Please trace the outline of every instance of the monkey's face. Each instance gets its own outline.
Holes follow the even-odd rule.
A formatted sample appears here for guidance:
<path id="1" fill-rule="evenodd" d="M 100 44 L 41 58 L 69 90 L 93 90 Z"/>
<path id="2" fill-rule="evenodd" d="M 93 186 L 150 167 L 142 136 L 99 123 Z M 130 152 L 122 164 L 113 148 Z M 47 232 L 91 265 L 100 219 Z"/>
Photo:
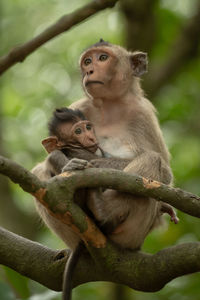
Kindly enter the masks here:
<path id="1" fill-rule="evenodd" d="M 77 143 L 80 143 L 83 148 L 85 148 L 93 153 L 97 151 L 98 147 L 98 143 L 96 137 L 94 128 L 93 124 L 89 121 L 79 121 L 79 122 L 73 125 L 72 130 L 73 139 L 77 141 Z"/>
<path id="2" fill-rule="evenodd" d="M 112 45 L 108 47 L 104 46 L 89 48 L 82 56 L 80 61 L 80 65 L 82 73 L 82 79 L 83 87 L 86 93 L 94 98 L 115 99 L 119 99 L 126 93 L 131 89 L 131 86 L 136 77 L 141 76 L 146 70 L 146 54 L 141 52 L 133 53 L 129 53 L 123 47 Z"/>
<path id="3" fill-rule="evenodd" d="M 122 74 L 119 73 L 119 63 L 118 59 L 115 55 L 108 47 L 102 47 L 96 49 L 94 48 L 87 51 L 83 56 L 81 60 L 81 66 L 83 82 L 83 87 L 87 94 L 88 94 L 95 98 L 98 97 L 109 98 L 111 93 L 114 97 L 115 92 L 119 93 L 118 88 L 119 90 L 119 83 L 122 84 Z"/>
<path id="4" fill-rule="evenodd" d="M 94 128 L 92 123 L 86 120 L 82 121 L 82 120 L 74 124 L 70 124 L 68 123 L 61 125 L 62 127 L 60 128 L 61 132 L 62 139 L 61 146 L 62 149 L 66 147 L 67 148 L 82 148 L 86 149 L 91 152 L 94 153 L 96 152 L 98 148 L 98 144 L 95 133 Z"/>
<path id="5" fill-rule="evenodd" d="M 95 133 L 94 127 L 92 123 L 86 120 L 78 120 L 75 124 L 73 123 L 68 122 L 64 123 L 59 126 L 59 136 L 52 136 L 45 138 L 42 142 L 43 145 L 47 152 L 50 153 L 55 150 L 70 149 L 78 148 L 78 149 L 82 148 L 86 149 L 91 152 L 94 153 L 96 152 L 98 148 L 98 144 Z"/>

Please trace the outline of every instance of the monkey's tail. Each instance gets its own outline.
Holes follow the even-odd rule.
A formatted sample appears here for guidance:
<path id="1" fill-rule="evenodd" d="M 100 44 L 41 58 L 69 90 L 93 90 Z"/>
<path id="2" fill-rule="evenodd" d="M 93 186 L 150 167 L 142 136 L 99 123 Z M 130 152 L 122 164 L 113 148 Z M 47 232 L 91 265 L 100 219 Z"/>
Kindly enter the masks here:
<path id="1" fill-rule="evenodd" d="M 73 272 L 77 262 L 82 246 L 82 245 L 81 241 L 77 246 L 75 250 L 71 252 L 68 260 L 65 266 L 63 277 L 63 288 L 62 299 L 65 300 L 71 300 L 72 286 L 72 280 Z"/>

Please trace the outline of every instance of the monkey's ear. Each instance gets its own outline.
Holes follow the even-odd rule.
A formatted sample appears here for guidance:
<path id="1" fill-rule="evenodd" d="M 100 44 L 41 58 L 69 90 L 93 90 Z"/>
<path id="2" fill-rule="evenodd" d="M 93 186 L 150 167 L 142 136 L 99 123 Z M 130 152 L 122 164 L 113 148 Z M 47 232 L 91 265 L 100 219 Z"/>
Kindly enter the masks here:
<path id="1" fill-rule="evenodd" d="M 147 54 L 148 53 L 140 52 L 135 52 L 130 55 L 130 58 L 133 71 L 133 75 L 137 77 L 139 77 L 143 75 L 143 74 L 147 72 L 148 63 Z"/>
<path id="2" fill-rule="evenodd" d="M 43 142 L 41 142 L 44 147 L 48 153 L 50 153 L 55 150 L 59 149 L 58 140 L 56 136 L 51 136 L 49 137 L 48 137 L 43 140 L 41 141 Z"/>

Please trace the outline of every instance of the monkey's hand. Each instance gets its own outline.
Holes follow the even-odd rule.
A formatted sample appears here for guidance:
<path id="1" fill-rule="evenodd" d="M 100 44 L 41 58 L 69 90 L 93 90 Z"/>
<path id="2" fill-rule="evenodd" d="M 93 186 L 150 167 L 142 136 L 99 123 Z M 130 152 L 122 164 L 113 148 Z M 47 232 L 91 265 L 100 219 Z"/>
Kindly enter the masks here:
<path id="1" fill-rule="evenodd" d="M 72 159 L 62 168 L 62 172 L 77 170 L 83 170 L 90 167 L 94 167 L 86 160 L 75 158 L 74 158 Z"/>

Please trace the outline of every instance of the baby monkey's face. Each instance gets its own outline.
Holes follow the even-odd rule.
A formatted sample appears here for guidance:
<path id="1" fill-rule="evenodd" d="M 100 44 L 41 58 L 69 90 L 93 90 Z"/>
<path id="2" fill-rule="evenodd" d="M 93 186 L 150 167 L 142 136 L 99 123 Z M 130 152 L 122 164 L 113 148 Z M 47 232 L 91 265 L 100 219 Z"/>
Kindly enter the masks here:
<path id="1" fill-rule="evenodd" d="M 98 144 L 93 124 L 89 121 L 85 120 L 81 120 L 79 119 L 76 123 L 64 122 L 58 127 L 58 132 L 57 136 L 52 136 L 45 138 L 42 142 L 43 145 L 47 152 L 50 153 L 55 150 L 70 149 L 85 149 L 93 153 L 95 153 L 96 152 L 98 148 Z"/>
<path id="2" fill-rule="evenodd" d="M 81 144 L 83 148 L 85 148 L 93 153 L 97 151 L 98 148 L 98 144 L 93 124 L 89 121 L 85 120 L 84 121 L 80 121 L 72 126 L 72 133 L 74 140 Z"/>
<path id="3" fill-rule="evenodd" d="M 62 124 L 60 129 L 62 134 L 63 148 L 68 148 L 69 146 L 73 148 L 82 148 L 86 149 L 91 152 L 94 153 L 96 152 L 98 148 L 98 144 L 93 124 L 89 121 L 85 120 L 81 120 L 74 124 L 65 123 L 67 124 Z"/>

